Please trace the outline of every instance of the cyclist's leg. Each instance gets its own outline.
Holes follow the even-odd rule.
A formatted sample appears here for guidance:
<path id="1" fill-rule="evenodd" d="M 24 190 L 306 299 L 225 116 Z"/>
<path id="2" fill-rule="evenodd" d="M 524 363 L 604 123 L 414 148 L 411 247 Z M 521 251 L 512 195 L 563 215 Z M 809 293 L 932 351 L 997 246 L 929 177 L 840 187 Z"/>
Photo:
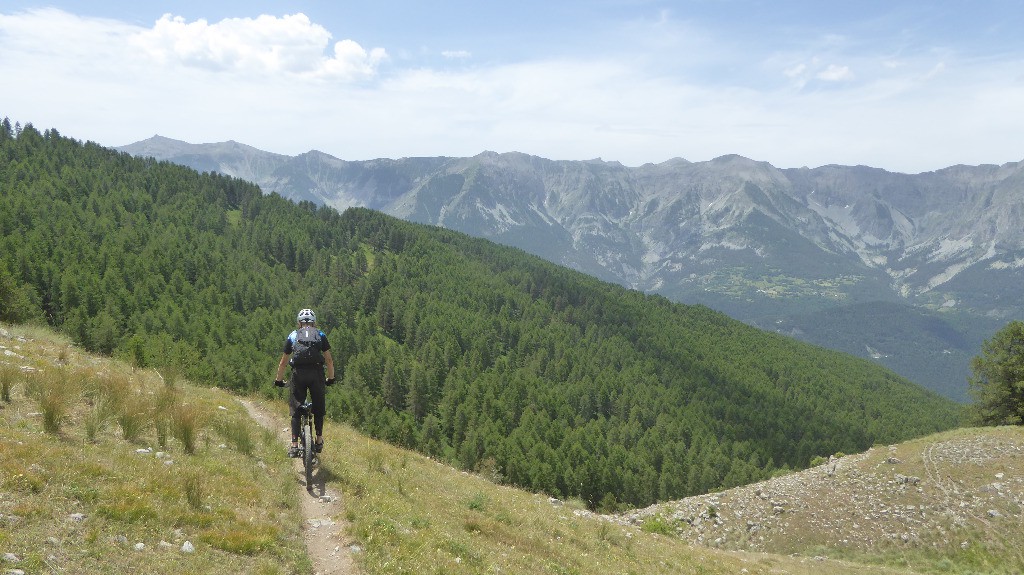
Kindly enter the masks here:
<path id="1" fill-rule="evenodd" d="M 291 420 L 292 446 L 297 445 L 298 438 L 300 433 L 300 415 L 297 408 L 304 402 L 306 397 L 308 384 L 308 377 L 300 370 L 293 370 L 290 381 L 289 405 Z"/>
<path id="2" fill-rule="evenodd" d="M 309 391 L 311 397 L 312 407 L 312 411 L 314 418 L 314 426 L 317 445 L 322 445 L 323 440 L 322 436 L 326 407 L 325 397 L 326 395 L 326 382 L 323 373 L 318 373 L 316 378 L 310 382 Z"/>

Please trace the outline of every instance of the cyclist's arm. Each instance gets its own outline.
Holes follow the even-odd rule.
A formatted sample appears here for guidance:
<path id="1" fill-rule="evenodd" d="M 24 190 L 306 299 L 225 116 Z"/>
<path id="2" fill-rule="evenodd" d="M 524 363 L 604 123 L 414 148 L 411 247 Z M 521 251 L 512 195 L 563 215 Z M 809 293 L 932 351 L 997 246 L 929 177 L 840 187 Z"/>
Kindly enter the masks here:
<path id="1" fill-rule="evenodd" d="M 274 378 L 278 381 L 283 381 L 285 372 L 288 362 L 289 354 L 283 353 L 279 362 L 277 370 L 276 378 Z"/>
<path id="2" fill-rule="evenodd" d="M 334 365 L 333 358 L 329 350 L 328 350 L 323 353 L 327 370 L 327 378 L 332 380 L 335 376 L 335 370 Z"/>

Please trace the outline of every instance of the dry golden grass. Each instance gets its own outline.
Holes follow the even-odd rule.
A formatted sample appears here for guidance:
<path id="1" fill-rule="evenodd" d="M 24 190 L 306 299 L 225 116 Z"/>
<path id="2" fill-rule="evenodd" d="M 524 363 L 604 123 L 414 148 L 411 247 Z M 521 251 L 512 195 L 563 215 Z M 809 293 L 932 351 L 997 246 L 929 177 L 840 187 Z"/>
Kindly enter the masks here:
<path id="1" fill-rule="evenodd" d="M 0 403 L 0 552 L 14 554 L 20 561 L 4 565 L 31 573 L 60 572 L 90 574 L 184 573 L 301 573 L 310 570 L 301 535 L 302 520 L 293 473 L 275 440 L 251 421 L 240 404 L 227 393 L 177 383 L 182 396 L 173 406 L 174 434 L 160 447 L 153 415 L 166 386 L 154 372 L 136 371 L 121 364 L 80 353 L 58 337 L 43 330 L 2 326 L 11 338 L 0 338 L 0 345 L 13 353 L 0 356 L 0 372 L 10 380 L 10 402 Z M 186 540 L 196 548 L 191 554 L 181 551 Z"/>

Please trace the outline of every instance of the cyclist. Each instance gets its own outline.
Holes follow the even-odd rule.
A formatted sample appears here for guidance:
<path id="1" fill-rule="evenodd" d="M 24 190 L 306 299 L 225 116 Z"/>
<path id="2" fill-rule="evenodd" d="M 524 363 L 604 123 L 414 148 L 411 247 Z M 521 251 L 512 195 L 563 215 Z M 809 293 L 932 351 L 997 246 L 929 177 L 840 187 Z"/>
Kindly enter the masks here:
<path id="1" fill-rule="evenodd" d="M 300 416 L 297 408 L 305 401 L 307 392 L 311 397 L 314 420 L 315 436 L 314 451 L 320 453 L 323 447 L 323 439 L 322 435 L 325 406 L 326 387 L 335 384 L 335 370 L 328 340 L 325 334 L 316 327 L 316 314 L 310 309 L 301 309 L 297 316 L 297 329 L 291 332 L 286 340 L 278 367 L 274 384 L 279 387 L 285 387 L 284 376 L 286 365 L 291 364 L 289 403 L 291 418 L 292 439 L 290 448 L 288 453 L 289 457 L 299 457 L 301 453 L 298 443 L 300 424 Z M 327 371 L 325 380 L 324 366 Z"/>

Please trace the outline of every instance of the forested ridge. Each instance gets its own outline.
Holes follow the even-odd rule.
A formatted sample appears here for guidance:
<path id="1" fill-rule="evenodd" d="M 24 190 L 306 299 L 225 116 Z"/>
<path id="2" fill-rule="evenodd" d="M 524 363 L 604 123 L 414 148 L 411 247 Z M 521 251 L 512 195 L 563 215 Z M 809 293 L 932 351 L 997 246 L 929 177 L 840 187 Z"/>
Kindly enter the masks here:
<path id="1" fill-rule="evenodd" d="M 369 210 L 352 208 L 343 214 L 308 203 L 295 204 L 236 179 L 143 159 L 4 120 L 0 133 L 0 320 L 50 322 L 87 348 L 213 385 L 274 395 L 273 370 L 298 308 L 314 307 L 333 347 L 339 382 L 328 393 L 328 414 L 368 433 L 524 487 L 556 495 L 581 497 L 595 508 L 638 506 L 760 480 L 783 468 L 805 467 L 814 456 L 853 451 L 956 426 L 958 406 L 869 362 L 752 328 L 705 307 L 681 305 L 605 283 L 521 252 L 446 230 L 407 223 Z"/>

